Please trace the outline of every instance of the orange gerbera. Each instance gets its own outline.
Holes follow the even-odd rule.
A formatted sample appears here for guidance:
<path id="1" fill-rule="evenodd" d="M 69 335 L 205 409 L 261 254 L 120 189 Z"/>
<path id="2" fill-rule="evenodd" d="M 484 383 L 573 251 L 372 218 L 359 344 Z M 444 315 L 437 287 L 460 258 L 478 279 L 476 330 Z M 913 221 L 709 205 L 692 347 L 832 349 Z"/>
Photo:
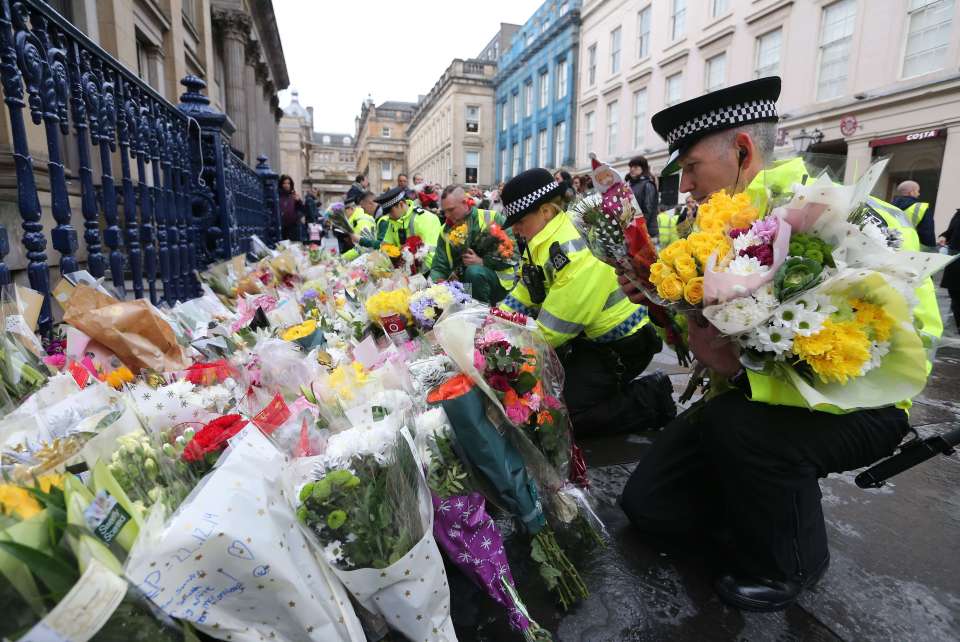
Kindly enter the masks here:
<path id="1" fill-rule="evenodd" d="M 537 413 L 537 424 L 541 426 L 545 424 L 552 423 L 553 419 L 552 414 L 548 411 L 544 410 Z"/>

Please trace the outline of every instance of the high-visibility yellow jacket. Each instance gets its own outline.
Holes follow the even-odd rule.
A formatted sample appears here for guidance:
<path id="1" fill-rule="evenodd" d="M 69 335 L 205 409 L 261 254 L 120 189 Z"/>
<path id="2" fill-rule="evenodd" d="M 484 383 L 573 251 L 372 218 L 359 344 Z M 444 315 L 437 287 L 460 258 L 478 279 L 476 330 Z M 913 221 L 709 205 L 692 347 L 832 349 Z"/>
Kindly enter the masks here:
<path id="1" fill-rule="evenodd" d="M 430 274 L 430 278 L 435 281 L 449 278 L 456 267 L 454 256 L 448 237 L 450 229 L 448 225 L 443 225 L 438 239 L 436 251 Z M 517 255 L 509 259 L 497 256 L 481 256 L 484 266 L 496 272 L 498 279 L 506 291 L 511 289 L 517 277 Z M 484 210 L 473 207 L 464 219 L 468 227 L 468 240 L 474 234 L 474 230 L 481 234 L 492 224 L 502 225 L 505 219 L 504 214 L 491 210 Z"/>
<path id="2" fill-rule="evenodd" d="M 784 380 L 747 370 L 751 399 L 765 403 L 798 407 L 807 407 L 806 403 L 796 388 Z M 942 334 L 943 328 L 932 280 L 928 277 L 916 291 L 919 303 L 913 312 L 923 344 L 930 349 Z M 788 191 L 793 182 L 798 182 L 807 172 L 800 158 L 787 161 L 757 175 L 746 190 L 755 198 L 768 193 L 774 194 Z M 897 229 L 902 235 L 904 250 L 918 251 L 920 247 L 917 234 L 902 211 L 894 206 L 874 197 L 868 197 L 867 203 L 886 223 L 890 228 Z M 846 412 L 837 408 L 817 408 L 823 411 L 838 414 Z M 907 409 L 910 405 L 909 399 L 896 405 Z M 927 367 L 928 373 L 932 367 L 928 361 Z"/>
<path id="3" fill-rule="evenodd" d="M 678 239 L 677 227 L 679 219 L 679 215 L 676 208 L 662 212 L 657 215 L 658 231 L 658 243 L 660 247 L 665 247 L 672 242 Z"/>
<path id="4" fill-rule="evenodd" d="M 534 304 L 525 285 L 520 280 L 500 305 L 501 309 L 523 313 L 535 319 L 551 347 L 558 347 L 582 333 L 593 342 L 608 343 L 632 334 L 648 321 L 646 309 L 630 302 L 620 288 L 613 268 L 595 258 L 565 212 L 559 212 L 527 245 L 534 264 L 544 268 L 546 297 L 540 306 Z M 566 265 L 560 260 L 559 270 L 551 260 L 551 246 L 556 246 L 567 259 Z"/>
<path id="5" fill-rule="evenodd" d="M 356 206 L 348 218 L 348 222 L 355 234 L 362 236 L 364 235 L 364 231 L 369 230 L 369 236 L 375 233 L 376 222 L 373 216 L 365 212 L 362 207 Z"/>
<path id="6" fill-rule="evenodd" d="M 929 203 L 923 202 L 917 202 L 903 210 L 906 217 L 912 227 L 916 228 L 923 219 L 929 207 Z"/>
<path id="7" fill-rule="evenodd" d="M 388 216 L 382 217 L 377 223 L 377 233 L 376 238 L 372 239 L 361 238 L 359 244 L 363 247 L 378 249 L 382 243 L 393 244 L 401 248 L 408 238 L 415 235 L 421 239 L 428 250 L 424 262 L 427 267 L 431 266 L 442 224 L 436 215 L 410 203 L 405 213 L 398 219 L 393 219 Z"/>

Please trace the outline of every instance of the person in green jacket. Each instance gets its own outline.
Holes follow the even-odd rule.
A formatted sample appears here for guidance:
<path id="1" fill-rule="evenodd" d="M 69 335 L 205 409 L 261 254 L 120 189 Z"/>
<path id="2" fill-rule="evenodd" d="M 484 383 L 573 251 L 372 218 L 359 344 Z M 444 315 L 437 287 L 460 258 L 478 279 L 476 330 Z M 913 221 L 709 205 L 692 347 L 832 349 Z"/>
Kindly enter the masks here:
<path id="1" fill-rule="evenodd" d="M 469 202 L 463 188 L 458 185 L 450 185 L 443 190 L 440 201 L 446 220 L 439 237 L 437 249 L 429 276 L 433 281 L 458 280 L 471 286 L 473 298 L 492 305 L 501 301 L 514 282 L 519 258 L 512 237 L 509 246 L 513 251 L 508 256 L 502 256 L 492 248 L 479 254 L 475 249 L 480 239 L 486 238 L 492 225 L 502 226 L 504 221 L 502 214 L 489 210 L 481 210 Z"/>
<path id="2" fill-rule="evenodd" d="M 359 246 L 378 250 L 382 244 L 391 244 L 401 248 L 411 236 L 418 236 L 427 249 L 427 254 L 423 262 L 427 268 L 431 267 L 438 238 L 442 227 L 440 221 L 436 215 L 405 200 L 404 188 L 394 187 L 375 199 L 384 213 L 383 217 L 377 221 L 377 232 L 375 238 L 359 238 L 356 242 Z"/>
<path id="3" fill-rule="evenodd" d="M 732 545 L 732 555 L 724 554 L 722 561 L 728 566 L 714 584 L 721 600 L 743 610 L 772 611 L 785 608 L 822 577 L 830 561 L 818 478 L 866 466 L 892 453 L 910 428 L 905 411 L 895 405 L 840 414 L 814 411 L 768 394 L 780 381 L 743 369 L 737 347 L 700 316 L 689 319 L 689 346 L 699 362 L 717 377 L 730 383 L 730 390 L 714 395 L 667 426 L 638 464 L 621 497 L 621 506 L 635 527 L 653 540 Z M 775 142 L 778 118 L 776 106 L 781 84 L 779 77 L 767 77 L 722 89 L 662 110 L 651 121 L 672 152 L 666 172 L 683 167 L 679 188 L 701 202 L 717 190 L 745 191 L 760 202 L 789 190 L 807 171 L 801 159 L 790 159 L 768 168 Z M 642 302 L 643 296 L 621 275 L 621 287 L 633 302 Z"/>

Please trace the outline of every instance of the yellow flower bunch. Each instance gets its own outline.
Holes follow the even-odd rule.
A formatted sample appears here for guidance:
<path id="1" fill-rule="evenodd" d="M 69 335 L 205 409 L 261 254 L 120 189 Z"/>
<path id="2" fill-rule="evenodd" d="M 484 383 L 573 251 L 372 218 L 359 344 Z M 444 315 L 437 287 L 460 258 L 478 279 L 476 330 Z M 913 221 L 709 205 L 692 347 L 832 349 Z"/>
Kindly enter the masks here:
<path id="1" fill-rule="evenodd" d="M 712 195 L 703 205 L 698 208 L 696 223 L 700 230 L 725 234 L 731 229 L 746 228 L 759 218 L 759 212 L 752 204 L 748 195 L 743 192 L 731 196 L 722 190 Z"/>
<path id="2" fill-rule="evenodd" d="M 0 484 L 0 511 L 4 515 L 13 516 L 25 521 L 43 510 L 37 499 L 23 487 L 12 483 Z M 49 492 L 52 487 L 63 488 L 63 475 L 51 474 L 40 476 L 37 480 L 41 492 Z"/>
<path id="3" fill-rule="evenodd" d="M 284 340 L 292 342 L 309 336 L 315 332 L 317 327 L 317 321 L 313 319 L 310 319 L 289 328 L 282 333 L 281 338 Z"/>
<path id="4" fill-rule="evenodd" d="M 824 383 L 837 382 L 844 384 L 851 378 L 859 376 L 864 366 L 870 359 L 870 341 L 862 326 L 856 320 L 842 321 L 827 319 L 820 331 L 809 336 L 795 336 L 792 350 L 799 358 L 807 363 Z"/>
<path id="5" fill-rule="evenodd" d="M 850 299 L 848 302 L 854 310 L 854 317 L 857 323 L 864 327 L 869 329 L 869 333 L 873 339 L 879 342 L 889 341 L 893 325 L 893 318 L 880 306 L 861 299 Z"/>
<path id="6" fill-rule="evenodd" d="M 104 380 L 107 384 L 116 389 L 121 389 L 124 383 L 128 383 L 134 381 L 135 377 L 131 370 L 127 366 L 122 366 L 105 375 Z"/>
<path id="7" fill-rule="evenodd" d="M 671 243 L 660 253 L 658 261 L 651 266 L 650 281 L 655 286 L 660 297 L 671 302 L 683 300 L 692 305 L 696 305 L 702 302 L 703 292 L 703 269 L 710 255 L 715 252 L 721 257 L 725 256 L 731 249 L 730 241 L 721 233 L 705 232 L 696 232 L 685 239 L 680 239 Z"/>
<path id="8" fill-rule="evenodd" d="M 448 239 L 451 245 L 458 247 L 462 245 L 466 242 L 468 227 L 466 223 L 462 223 L 462 224 L 452 229 L 448 234 Z"/>
<path id="9" fill-rule="evenodd" d="M 400 257 L 401 251 L 399 247 L 393 244 L 383 243 L 380 247 L 380 251 L 388 257 L 392 259 Z"/>
<path id="10" fill-rule="evenodd" d="M 410 291 L 406 288 L 400 288 L 400 289 L 388 291 L 380 291 L 371 296 L 366 303 L 366 309 L 370 317 L 379 321 L 383 318 L 396 314 L 405 316 L 407 319 L 412 321 L 412 317 L 409 309 L 409 303 L 411 295 Z"/>
<path id="11" fill-rule="evenodd" d="M 349 366 L 341 365 L 335 368 L 330 374 L 328 381 L 329 387 L 341 398 L 345 400 L 352 400 L 354 397 L 354 391 L 356 387 L 366 384 L 369 380 L 369 376 L 361 363 L 354 361 Z"/>

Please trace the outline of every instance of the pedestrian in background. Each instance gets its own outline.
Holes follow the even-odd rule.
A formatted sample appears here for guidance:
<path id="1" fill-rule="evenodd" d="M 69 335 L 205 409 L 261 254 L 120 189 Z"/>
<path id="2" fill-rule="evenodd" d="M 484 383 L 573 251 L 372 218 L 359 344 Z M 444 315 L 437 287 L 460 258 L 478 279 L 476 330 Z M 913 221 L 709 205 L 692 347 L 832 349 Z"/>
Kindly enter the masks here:
<path id="1" fill-rule="evenodd" d="M 574 188 L 572 176 L 569 172 L 561 168 L 556 171 L 554 175 L 554 178 L 564 189 L 561 197 L 563 198 L 565 207 L 576 195 Z"/>
<path id="2" fill-rule="evenodd" d="M 282 235 L 283 240 L 301 241 L 301 226 L 303 222 L 304 203 L 295 190 L 292 178 L 286 174 L 280 176 L 279 185 L 279 202 L 281 219 Z"/>
<path id="3" fill-rule="evenodd" d="M 960 260 L 956 260 L 944 269 L 940 285 L 947 290 L 951 301 L 951 310 L 956 328 L 960 333 Z M 937 245 L 947 250 L 948 254 L 953 255 L 960 254 L 960 208 L 958 208 L 951 220 L 947 230 L 940 235 L 937 240 Z"/>
<path id="4" fill-rule="evenodd" d="M 658 220 L 657 222 L 659 196 L 655 180 L 651 173 L 647 159 L 643 156 L 636 156 L 629 161 L 629 172 L 627 179 L 646 221 L 648 232 L 651 237 L 658 237 Z"/>
<path id="5" fill-rule="evenodd" d="M 925 249 L 933 250 L 936 245 L 933 209 L 929 207 L 929 203 L 920 201 L 920 187 L 918 183 L 912 180 L 906 180 L 899 184 L 897 189 L 898 195 L 890 202 L 895 206 L 903 211 L 909 221 L 917 231 L 920 244 Z"/>

